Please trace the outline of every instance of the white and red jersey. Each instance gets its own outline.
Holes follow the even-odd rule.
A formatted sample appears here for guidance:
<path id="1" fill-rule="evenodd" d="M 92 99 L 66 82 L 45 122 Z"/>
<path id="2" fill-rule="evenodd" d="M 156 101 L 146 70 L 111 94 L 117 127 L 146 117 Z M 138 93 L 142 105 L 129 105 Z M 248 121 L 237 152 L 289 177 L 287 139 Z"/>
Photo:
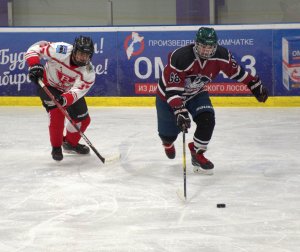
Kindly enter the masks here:
<path id="1" fill-rule="evenodd" d="M 95 81 L 95 72 L 92 63 L 90 63 L 86 66 L 81 67 L 75 66 L 71 64 L 71 58 L 73 46 L 64 42 L 54 42 L 40 41 L 31 46 L 27 51 L 25 55 L 25 59 L 28 65 L 31 66 L 40 62 L 42 58 L 46 60 L 44 75 L 44 82 L 47 86 L 51 86 L 63 92 L 62 96 L 66 97 L 67 105 L 71 105 L 86 94 L 93 85 Z"/>
<path id="2" fill-rule="evenodd" d="M 184 101 L 191 99 L 197 94 L 206 90 L 206 84 L 210 83 L 215 78 L 222 72 L 226 74 L 231 79 L 247 84 L 251 81 L 259 79 L 256 77 L 252 76 L 239 65 L 237 63 L 234 58 L 228 50 L 222 46 L 218 46 L 215 54 L 211 58 L 205 59 L 200 59 L 195 50 L 194 44 L 190 44 L 190 45 L 179 48 L 169 55 L 168 63 L 165 67 L 160 78 L 157 91 L 159 96 L 168 102 L 171 107 L 179 107 L 183 105 Z"/>

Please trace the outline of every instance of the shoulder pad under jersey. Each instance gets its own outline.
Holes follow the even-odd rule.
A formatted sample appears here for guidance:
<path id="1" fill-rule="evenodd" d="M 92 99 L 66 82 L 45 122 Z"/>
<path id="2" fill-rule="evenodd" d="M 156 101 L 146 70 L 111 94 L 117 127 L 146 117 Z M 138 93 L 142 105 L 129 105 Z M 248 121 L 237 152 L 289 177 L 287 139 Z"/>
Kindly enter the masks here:
<path id="1" fill-rule="evenodd" d="M 218 45 L 215 55 L 211 58 L 218 58 L 222 59 L 229 60 L 229 52 L 227 48 L 226 50 L 226 48 L 219 45 Z"/>
<path id="2" fill-rule="evenodd" d="M 173 67 L 179 70 L 184 70 L 190 66 L 194 61 L 195 59 L 195 55 L 193 50 L 194 44 L 192 44 L 179 48 L 172 53 L 171 56 L 170 63 L 172 66 Z"/>

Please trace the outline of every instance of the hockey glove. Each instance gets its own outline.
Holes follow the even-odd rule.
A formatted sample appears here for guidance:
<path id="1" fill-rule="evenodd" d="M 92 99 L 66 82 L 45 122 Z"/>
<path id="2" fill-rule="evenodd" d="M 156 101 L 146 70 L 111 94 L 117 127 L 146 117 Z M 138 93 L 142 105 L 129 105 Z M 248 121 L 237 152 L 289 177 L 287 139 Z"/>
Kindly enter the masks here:
<path id="1" fill-rule="evenodd" d="M 65 97 L 63 96 L 58 96 L 55 98 L 58 103 L 62 106 L 64 106 L 62 107 L 66 106 L 67 102 Z"/>
<path id="2" fill-rule="evenodd" d="M 260 80 L 261 79 L 257 79 L 257 80 L 249 82 L 247 86 L 249 86 L 248 87 L 252 93 L 256 98 L 259 102 L 265 102 L 268 98 L 268 93 L 267 89 L 263 86 Z"/>
<path id="3" fill-rule="evenodd" d="M 189 117 L 188 110 L 183 106 L 179 107 L 175 107 L 174 110 L 174 114 L 176 118 L 176 121 L 177 125 L 182 132 L 188 132 L 187 129 L 191 127 L 191 121 Z"/>
<path id="4" fill-rule="evenodd" d="M 30 67 L 29 68 L 29 79 L 33 82 L 38 85 L 38 80 L 43 78 L 44 70 L 44 66 L 41 64 L 36 64 Z"/>

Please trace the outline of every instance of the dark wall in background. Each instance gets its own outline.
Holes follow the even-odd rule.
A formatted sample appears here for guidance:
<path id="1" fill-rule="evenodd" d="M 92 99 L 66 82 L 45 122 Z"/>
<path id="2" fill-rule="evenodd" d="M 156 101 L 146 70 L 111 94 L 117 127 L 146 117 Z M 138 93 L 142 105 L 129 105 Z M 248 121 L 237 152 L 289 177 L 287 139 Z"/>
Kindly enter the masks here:
<path id="1" fill-rule="evenodd" d="M 177 25 L 186 24 L 208 24 L 210 23 L 209 10 L 209 0 L 176 0 L 176 17 Z"/>
<path id="2" fill-rule="evenodd" d="M 8 26 L 8 19 L 7 4 L 8 0 L 0 0 L 0 26 Z"/>

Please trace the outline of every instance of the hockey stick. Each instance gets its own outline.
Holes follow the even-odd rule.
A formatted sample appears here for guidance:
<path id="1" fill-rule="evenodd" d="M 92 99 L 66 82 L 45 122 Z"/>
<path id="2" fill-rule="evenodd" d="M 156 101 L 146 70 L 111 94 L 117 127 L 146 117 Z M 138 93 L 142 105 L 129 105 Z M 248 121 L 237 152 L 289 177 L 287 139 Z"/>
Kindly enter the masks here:
<path id="1" fill-rule="evenodd" d="M 184 196 L 185 200 L 187 199 L 186 186 L 186 146 L 185 135 L 185 131 L 183 131 L 183 170 L 184 186 Z"/>
<path id="2" fill-rule="evenodd" d="M 112 159 L 107 160 L 102 156 L 100 154 L 85 135 L 80 129 L 73 121 L 68 113 L 63 107 L 55 98 L 54 96 L 45 85 L 41 79 L 40 80 L 39 78 L 38 83 L 45 92 L 49 97 L 55 104 L 57 107 L 65 116 L 72 125 L 84 140 L 94 152 L 100 160 L 104 163 L 106 163 L 106 161 L 113 161 L 115 158 L 110 158 Z M 117 156 L 116 158 L 117 159 Z"/>
<path id="3" fill-rule="evenodd" d="M 184 189 L 183 194 L 179 189 L 177 192 L 178 197 L 182 200 L 185 201 L 187 200 L 186 183 L 186 147 L 185 134 L 186 132 L 184 131 L 182 132 L 183 136 L 183 175 L 184 185 Z"/>

